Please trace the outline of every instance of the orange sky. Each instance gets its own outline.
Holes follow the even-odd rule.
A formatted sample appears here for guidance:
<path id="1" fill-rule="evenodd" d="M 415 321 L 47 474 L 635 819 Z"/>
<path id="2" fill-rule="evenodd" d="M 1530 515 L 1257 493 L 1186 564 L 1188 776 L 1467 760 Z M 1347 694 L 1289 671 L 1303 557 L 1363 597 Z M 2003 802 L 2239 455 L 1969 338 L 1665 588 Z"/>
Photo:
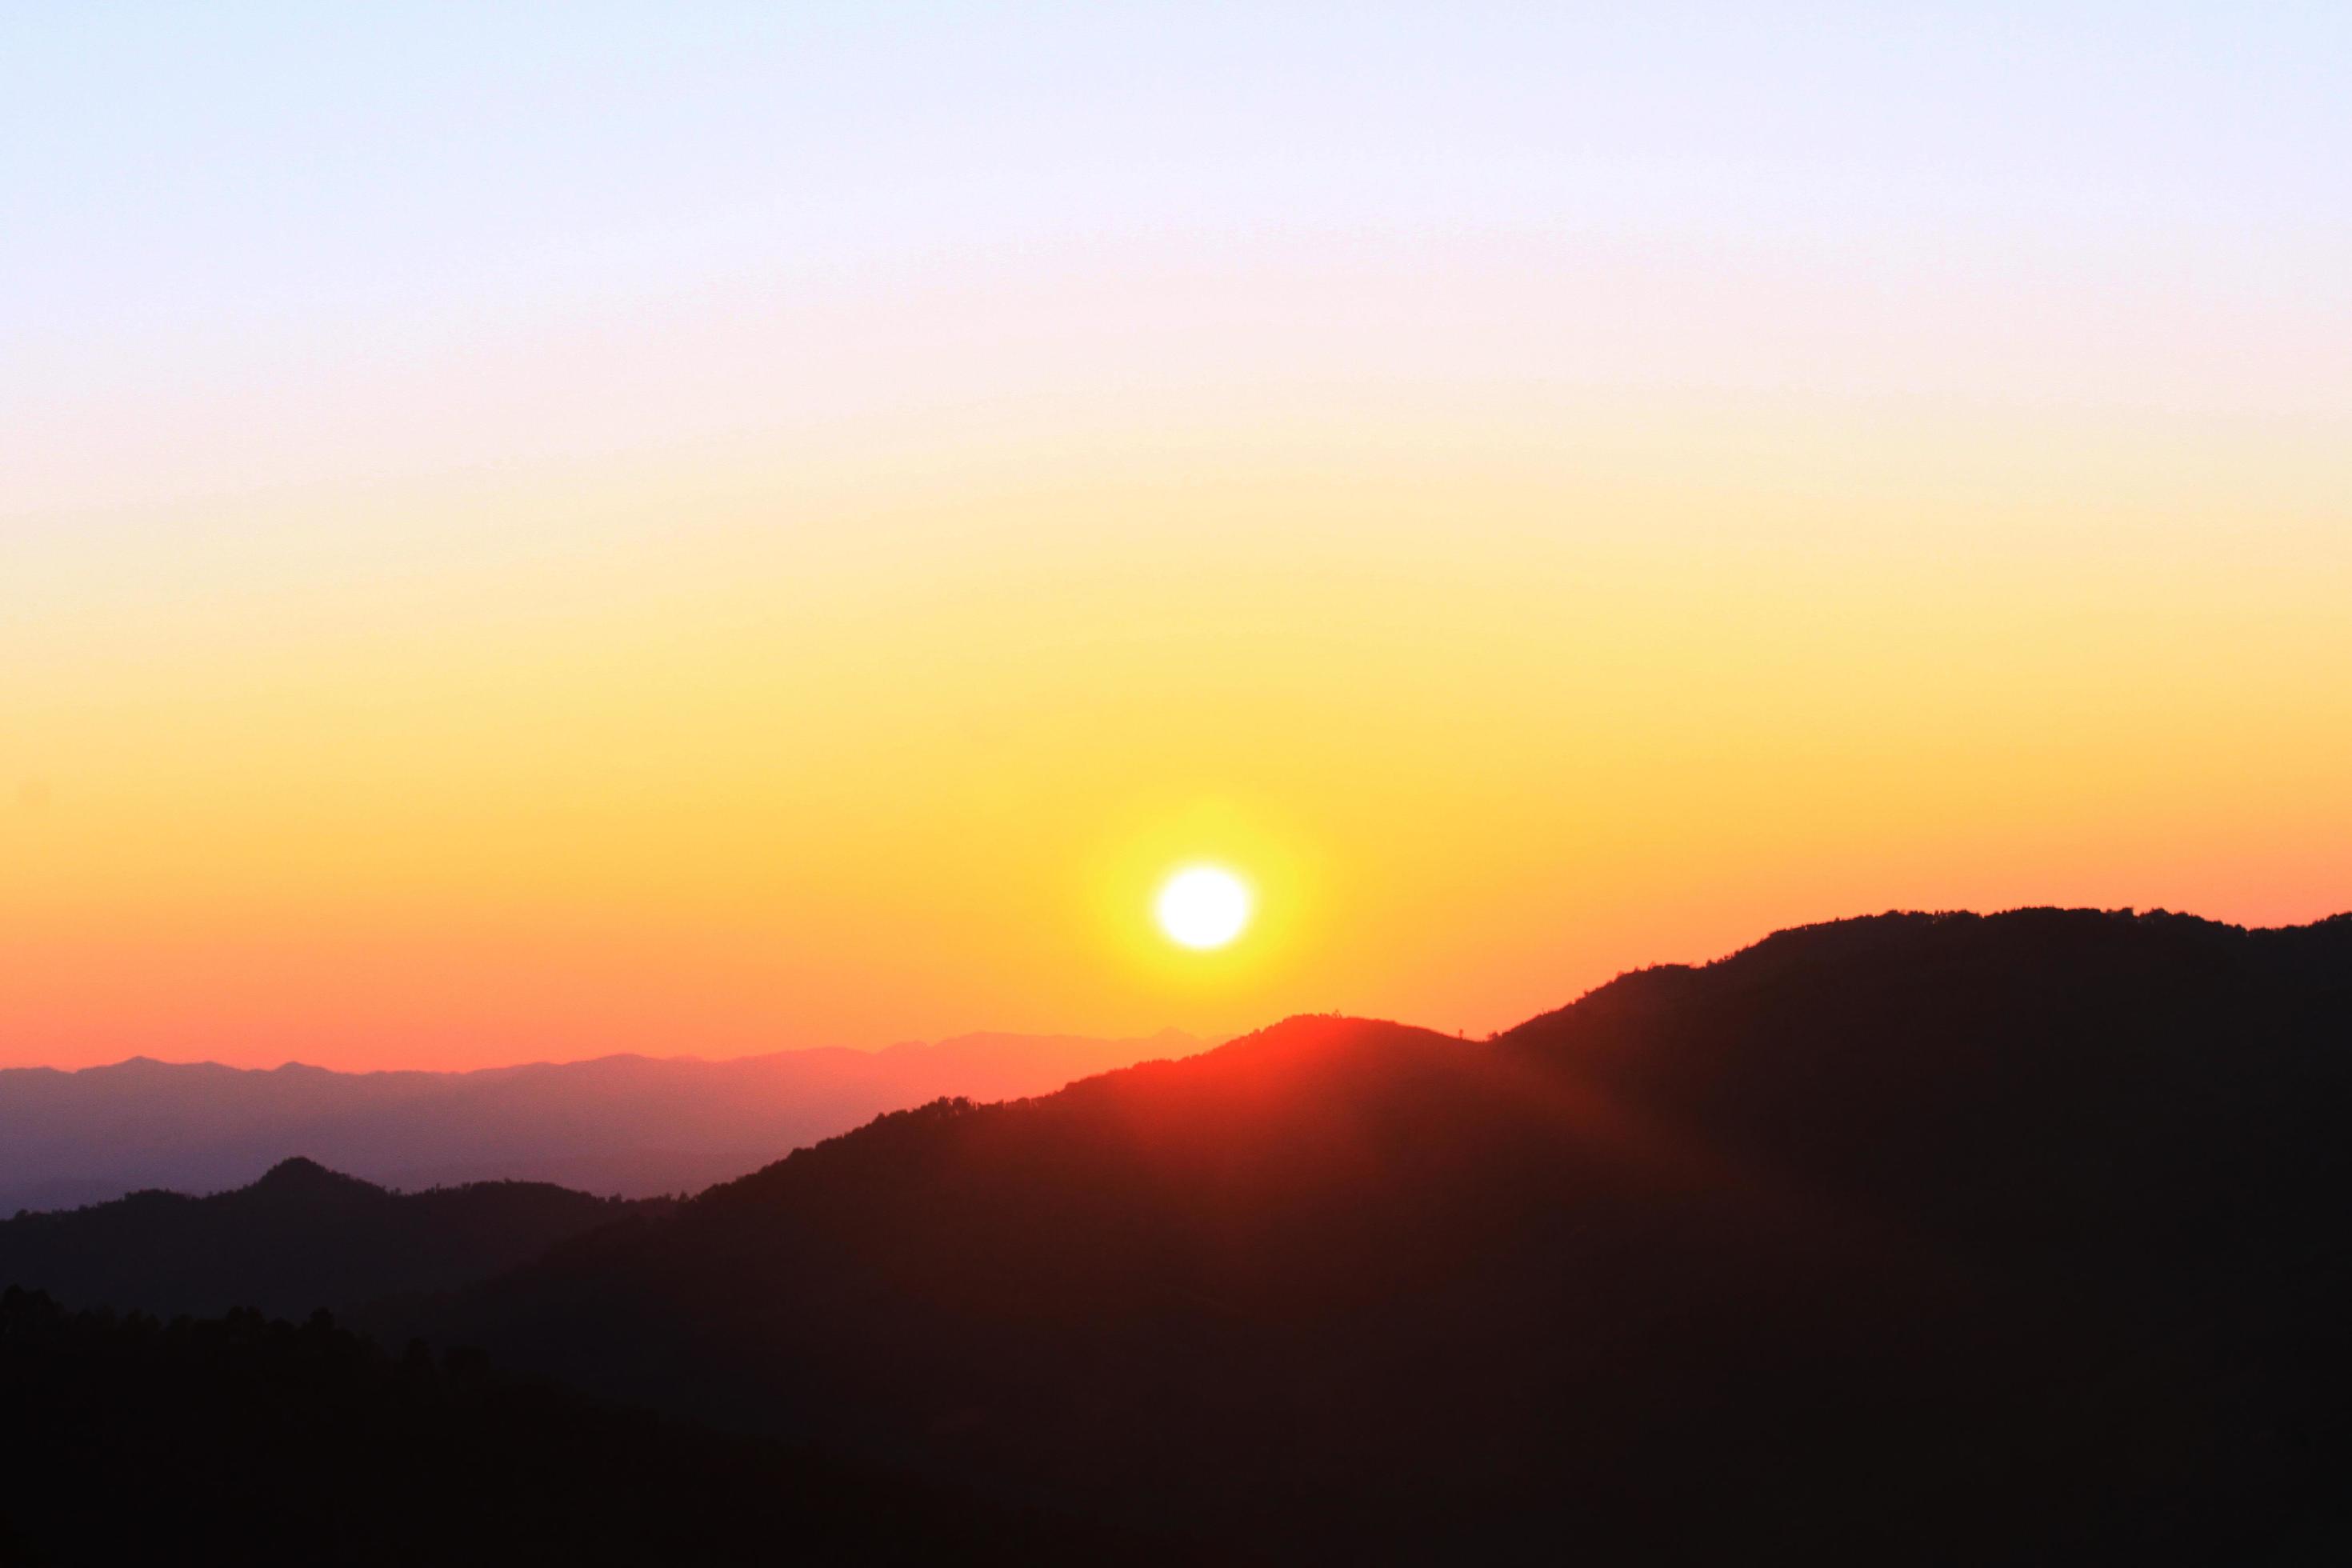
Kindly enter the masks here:
<path id="1" fill-rule="evenodd" d="M 1517 122 L 1323 147 L 1304 126 L 1205 162 L 1029 208 L 887 208 L 927 157 L 1011 158 L 1038 179 L 1094 180 L 1089 137 L 1157 137 L 1114 103 L 1055 104 L 1057 132 L 1010 152 L 866 148 L 865 183 L 781 163 L 679 195 L 650 152 L 631 200 L 562 207 L 448 197 L 402 271 L 307 206 L 155 216 L 101 254 L 63 205 L 28 231 L 0 467 L 0 1066 L 158 1057 L 446 1068 L 626 1050 L 712 1055 L 1005 1029 L 1211 1035 L 1329 1008 L 1482 1032 L 1560 1003 L 1632 964 L 1712 957 L 1782 925 L 1893 907 L 2164 906 L 2268 924 L 2352 908 L 2352 476 L 2343 237 L 2212 167 L 2109 143 L 2096 102 L 2026 103 L 2034 147 L 1934 142 L 1919 119 L 1982 88 L 1944 77 L 1860 100 L 1853 126 L 1787 123 L 1566 158 Z M 1149 924 L 1159 879 L 1206 858 L 1256 885 L 1258 923 L 1229 951 L 1179 951 Z M 454 182 L 522 157 L 522 121 L 404 154 L 320 132 L 322 159 L 414 158 Z M 1937 205 L 1850 133 L 1909 132 L 1946 176 Z M 93 179 L 181 156 L 162 118 L 91 152 Z M 2212 104 L 2149 95 L 2105 104 L 2155 133 Z M 294 135 L 337 98 L 238 109 Z M 766 216 L 822 197 L 830 226 L 787 233 Z M 622 115 L 688 101 L 685 68 Z M 87 279 L 141 260 L 179 243 L 172 273 Z M 325 75 L 439 68 L 353 54 Z M 1515 91 L 1507 38 L 1476 63 Z M 2249 114 L 2301 102 L 2276 81 Z"/>

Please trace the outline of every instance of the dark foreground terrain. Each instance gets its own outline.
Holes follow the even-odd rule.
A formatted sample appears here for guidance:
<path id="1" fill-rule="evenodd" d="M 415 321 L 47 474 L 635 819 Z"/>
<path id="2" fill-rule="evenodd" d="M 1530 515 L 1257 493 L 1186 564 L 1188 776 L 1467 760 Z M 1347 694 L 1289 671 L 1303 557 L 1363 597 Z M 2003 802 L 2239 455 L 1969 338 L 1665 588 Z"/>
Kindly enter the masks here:
<path id="1" fill-rule="evenodd" d="M 2321 1563 L 2352 1560 L 2352 920 L 2259 932 L 2176 916 L 2036 910 L 1991 917 L 1894 915 L 1784 932 L 1716 964 L 1638 972 L 1486 1043 L 1345 1017 L 1299 1017 L 1196 1058 L 1113 1072 L 1038 1099 L 983 1107 L 953 1100 L 886 1117 L 643 1222 L 585 1229 L 528 1265 L 428 1298 L 348 1305 L 380 1343 L 486 1348 L 492 1363 L 698 1426 L 628 1426 L 654 1448 L 735 1453 L 702 1426 L 928 1480 L 1009 1509 L 1201 1543 L 1211 1561 L 2000 1563 Z M 696 1483 L 705 1459 L 659 1454 L 592 1473 L 623 1478 L 562 1494 L 622 1538 Z M 204 1419 L 201 1387 L 132 1377 L 117 1427 Z M 386 1482 L 433 1491 L 511 1484 L 483 1463 L 413 1465 Z M 134 1494 L 165 1459 L 136 1444 L 111 1447 Z M 379 1361 L 355 1402 L 398 1398 L 398 1364 Z M 56 1422 L 81 1407 L 70 1377 L 50 1389 Z"/>
<path id="2" fill-rule="evenodd" d="M 247 1311 L 205 1321 L 68 1313 L 45 1297 L 10 1289 L 0 1307 L 0 1563 L 16 1564 L 528 1564 L 1063 1563 L 1160 1560 L 1157 1545 L 1049 1521 L 793 1448 L 609 1409 L 492 1373 L 477 1354 L 436 1358 L 420 1345 L 393 1359 L 320 1315 L 299 1328 Z"/>

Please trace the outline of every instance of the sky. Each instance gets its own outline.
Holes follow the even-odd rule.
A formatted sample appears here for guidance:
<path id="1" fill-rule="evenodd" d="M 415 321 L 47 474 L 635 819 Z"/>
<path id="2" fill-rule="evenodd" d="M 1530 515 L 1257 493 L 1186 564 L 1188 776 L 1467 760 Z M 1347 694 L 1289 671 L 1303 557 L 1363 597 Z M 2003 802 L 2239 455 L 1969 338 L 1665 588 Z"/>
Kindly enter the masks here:
<path id="1" fill-rule="evenodd" d="M 1220 1035 L 1328 1009 L 1484 1034 L 1649 962 L 1708 960 L 1782 926 L 1892 908 L 2163 907 L 2272 925 L 2352 908 L 2352 29 L 2341 5 L 1749 6 L 29 5 L 0 13 L 0 1066 L 165 1058 L 437 1068 L 635 1051 L 712 1056 L 1000 1030 Z M 1242 940 L 1195 952 L 1153 929 L 1157 889 L 1191 864 L 1229 867 L 1255 896 Z"/>

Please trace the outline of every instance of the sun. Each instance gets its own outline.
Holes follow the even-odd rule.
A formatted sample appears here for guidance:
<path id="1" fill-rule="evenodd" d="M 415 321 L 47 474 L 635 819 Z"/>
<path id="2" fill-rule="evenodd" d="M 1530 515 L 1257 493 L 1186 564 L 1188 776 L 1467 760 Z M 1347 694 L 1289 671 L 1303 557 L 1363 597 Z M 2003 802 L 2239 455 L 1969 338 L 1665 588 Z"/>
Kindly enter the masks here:
<path id="1" fill-rule="evenodd" d="M 1199 950 L 1219 949 L 1234 941 L 1246 927 L 1253 909 L 1250 890 L 1234 874 L 1215 867 L 1197 866 L 1179 871 L 1162 886 L 1154 906 L 1159 924 L 1169 938 L 1185 947 Z"/>

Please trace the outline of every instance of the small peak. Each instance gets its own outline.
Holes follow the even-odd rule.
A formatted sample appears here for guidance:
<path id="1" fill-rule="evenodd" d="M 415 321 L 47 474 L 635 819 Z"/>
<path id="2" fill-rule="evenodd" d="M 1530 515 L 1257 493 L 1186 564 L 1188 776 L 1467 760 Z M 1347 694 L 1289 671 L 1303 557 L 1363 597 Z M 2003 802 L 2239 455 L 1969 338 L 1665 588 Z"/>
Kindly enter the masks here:
<path id="1" fill-rule="evenodd" d="M 331 1170 L 306 1157 L 296 1156 L 282 1161 L 269 1169 L 254 1185 L 257 1189 L 278 1192 L 317 1192 L 366 1187 L 368 1184 Z"/>
<path id="2" fill-rule="evenodd" d="M 135 1055 L 114 1063 L 99 1065 L 75 1069 L 79 1074 L 105 1075 L 153 1079 L 182 1079 L 194 1075 L 217 1076 L 237 1071 L 213 1061 L 171 1062 L 142 1055 Z"/>

